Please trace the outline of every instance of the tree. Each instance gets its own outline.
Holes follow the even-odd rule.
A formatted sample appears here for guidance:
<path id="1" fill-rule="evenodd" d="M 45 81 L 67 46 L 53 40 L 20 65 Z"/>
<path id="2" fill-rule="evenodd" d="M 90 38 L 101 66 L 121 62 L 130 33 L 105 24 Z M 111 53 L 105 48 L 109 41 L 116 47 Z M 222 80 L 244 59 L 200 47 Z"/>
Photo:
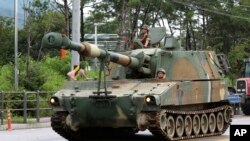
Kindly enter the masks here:
<path id="1" fill-rule="evenodd" d="M 30 34 L 30 46 L 28 46 L 29 43 L 22 39 L 25 39 L 23 38 L 19 39 L 23 42 L 25 42 L 24 45 L 29 47 L 26 47 L 32 50 L 30 50 L 31 57 L 35 59 L 42 59 L 42 55 L 44 54 L 45 56 L 47 50 L 42 47 L 41 45 L 42 37 L 43 37 L 45 33 L 52 31 L 56 32 L 60 32 L 63 30 L 65 23 L 63 20 L 63 15 L 58 12 L 54 11 L 51 9 L 49 9 L 49 1 L 45 1 L 41 2 L 40 0 L 36 0 L 31 3 L 30 8 L 28 11 L 29 13 L 28 17 L 27 17 L 25 25 L 23 30 L 27 35 Z M 23 54 L 27 54 L 28 50 L 22 50 Z M 53 52 L 53 50 L 49 51 Z M 59 53 L 60 52 L 56 53 L 59 54 Z M 52 54 L 54 54 L 53 53 L 49 53 Z"/>
<path id="2" fill-rule="evenodd" d="M 4 65 L 10 62 L 12 62 L 14 61 L 13 57 L 14 58 L 14 26 L 13 19 L 10 18 L 0 17 L 0 51 L 0 66 Z"/>
<path id="3" fill-rule="evenodd" d="M 46 32 L 54 31 L 61 32 L 64 25 L 63 18 L 61 14 L 50 9 L 49 8 L 49 0 L 44 1 L 36 0 L 28 4 L 28 7 L 24 7 L 24 9 L 28 14 L 26 15 L 28 15 L 25 21 L 24 29 L 20 30 L 19 39 L 20 40 L 19 44 L 20 52 L 23 55 L 19 57 L 21 57 L 25 56 L 26 60 L 25 62 L 26 66 L 24 79 L 22 80 L 25 84 L 29 82 L 34 83 L 32 76 L 37 70 L 33 69 L 35 68 L 30 65 L 32 59 L 38 60 L 40 60 L 47 54 L 48 54 L 52 56 L 58 56 L 59 52 L 59 50 L 42 48 L 41 44 L 42 38 Z M 30 84 L 27 84 L 26 88 Z"/>

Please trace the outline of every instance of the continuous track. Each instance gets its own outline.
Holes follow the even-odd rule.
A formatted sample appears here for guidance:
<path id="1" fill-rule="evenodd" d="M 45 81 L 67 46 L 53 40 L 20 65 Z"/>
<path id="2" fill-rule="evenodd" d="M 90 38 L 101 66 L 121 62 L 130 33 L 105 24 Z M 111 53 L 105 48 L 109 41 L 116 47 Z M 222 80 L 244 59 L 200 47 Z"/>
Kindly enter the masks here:
<path id="1" fill-rule="evenodd" d="M 198 138 L 212 136 L 220 135 L 224 133 L 230 125 L 232 116 L 232 107 L 229 105 L 224 105 L 218 107 L 204 110 L 196 111 L 177 111 L 165 109 L 163 108 L 161 111 L 157 112 L 152 112 L 148 113 L 150 118 L 149 123 L 150 121 L 150 125 L 149 129 L 154 135 L 167 140 L 180 140 Z"/>
<path id="2" fill-rule="evenodd" d="M 218 105 L 211 108 L 205 110 L 193 111 L 169 110 L 169 107 L 162 107 L 161 111 L 147 112 L 143 112 L 148 115 L 149 129 L 156 137 L 162 138 L 166 140 L 172 140 L 170 141 L 198 138 L 220 135 L 224 133 L 230 125 L 232 116 L 232 107 L 228 104 L 224 105 Z M 52 123 L 51 124 L 53 130 L 65 138 L 69 140 L 76 141 L 85 137 L 85 135 L 91 135 L 89 134 L 81 134 L 88 132 L 92 134 L 99 131 L 90 129 L 82 131 L 75 132 L 71 130 L 67 127 L 65 123 L 66 117 L 68 113 L 66 112 L 57 112 L 53 114 L 51 119 Z M 131 133 L 127 135 L 131 136 L 132 131 L 126 132 L 124 129 L 120 130 L 117 129 L 115 130 L 105 130 L 101 131 L 106 131 L 112 133 L 109 135 L 113 136 L 119 133 L 124 133 Z"/>

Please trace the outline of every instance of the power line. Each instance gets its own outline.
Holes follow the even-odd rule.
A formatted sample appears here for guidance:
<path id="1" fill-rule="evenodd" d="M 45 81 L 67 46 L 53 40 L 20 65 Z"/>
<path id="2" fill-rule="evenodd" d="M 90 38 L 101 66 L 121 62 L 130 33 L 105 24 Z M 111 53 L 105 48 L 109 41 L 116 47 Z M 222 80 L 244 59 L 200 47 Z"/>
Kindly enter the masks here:
<path id="1" fill-rule="evenodd" d="M 235 18 L 241 19 L 245 20 L 250 21 L 250 19 L 245 17 L 239 16 L 234 15 L 221 12 L 213 10 L 208 9 L 206 8 L 202 8 L 198 6 L 194 6 L 194 5 L 183 2 L 182 2 L 175 0 L 169 0 L 175 3 L 190 7 L 190 8 L 206 11 L 207 12 L 216 14 L 225 16 Z"/>
<path id="2" fill-rule="evenodd" d="M 235 6 L 242 7 L 250 8 L 250 5 L 246 5 L 240 4 Z M 233 3 L 221 1 L 220 2 L 227 4 L 231 4 Z"/>
<path id="3" fill-rule="evenodd" d="M 250 8 L 250 6 L 246 5 L 240 5 L 238 6 L 243 7 Z"/>

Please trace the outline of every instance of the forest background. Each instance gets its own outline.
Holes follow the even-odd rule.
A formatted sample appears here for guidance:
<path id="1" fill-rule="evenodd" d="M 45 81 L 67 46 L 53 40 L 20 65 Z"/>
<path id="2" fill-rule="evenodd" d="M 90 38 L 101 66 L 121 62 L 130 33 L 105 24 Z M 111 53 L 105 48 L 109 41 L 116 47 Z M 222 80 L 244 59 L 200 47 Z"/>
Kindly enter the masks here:
<path id="1" fill-rule="evenodd" d="M 154 3 L 150 0 L 81 0 L 81 41 L 84 41 L 84 34 L 94 32 L 94 23 L 104 23 L 104 25 L 98 27 L 98 33 L 103 33 L 123 35 L 125 32 L 131 40 L 136 37 L 141 26 L 145 24 L 151 27 L 166 27 L 169 36 L 176 36 L 180 41 L 183 47 L 188 50 L 213 50 L 219 53 L 224 53 L 228 58 L 232 69 L 227 76 L 229 85 L 234 86 L 235 79 L 240 77 L 240 64 L 244 58 L 249 57 L 250 49 L 250 0 L 215 0 L 211 1 L 203 0 L 154 0 Z M 60 50 L 46 48 L 41 46 L 42 37 L 49 32 L 60 32 L 71 36 L 72 9 L 71 11 L 72 3 L 70 0 L 33 0 L 22 7 L 26 14 L 24 27 L 18 30 L 18 44 L 19 82 L 19 86 L 18 90 L 34 91 L 38 90 L 49 91 L 57 90 L 69 79 L 66 75 L 70 68 L 70 52 L 65 59 L 60 59 Z M 0 17 L 0 90 L 7 91 L 14 91 L 14 18 L 6 17 Z M 88 71 L 89 77 L 95 77 L 96 72 Z M 88 13 L 85 12 L 88 8 Z"/>

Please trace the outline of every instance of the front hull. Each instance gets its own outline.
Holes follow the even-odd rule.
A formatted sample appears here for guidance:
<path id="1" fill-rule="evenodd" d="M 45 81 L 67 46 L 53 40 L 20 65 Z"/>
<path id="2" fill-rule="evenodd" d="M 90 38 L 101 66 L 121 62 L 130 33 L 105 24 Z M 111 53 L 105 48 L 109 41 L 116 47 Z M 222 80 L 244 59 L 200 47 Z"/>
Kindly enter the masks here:
<path id="1" fill-rule="evenodd" d="M 74 122 L 78 123 L 80 127 L 129 127 L 136 126 L 136 112 L 138 111 L 135 111 L 136 108 L 131 99 L 128 95 L 124 97 L 114 98 L 113 99 L 105 100 L 95 100 L 87 97 L 77 98 L 72 98 L 75 100 L 69 100 L 69 102 L 70 106 L 67 106 L 67 111 L 70 113 L 72 122 Z M 72 101 L 74 101 L 74 104 L 72 104 Z"/>

